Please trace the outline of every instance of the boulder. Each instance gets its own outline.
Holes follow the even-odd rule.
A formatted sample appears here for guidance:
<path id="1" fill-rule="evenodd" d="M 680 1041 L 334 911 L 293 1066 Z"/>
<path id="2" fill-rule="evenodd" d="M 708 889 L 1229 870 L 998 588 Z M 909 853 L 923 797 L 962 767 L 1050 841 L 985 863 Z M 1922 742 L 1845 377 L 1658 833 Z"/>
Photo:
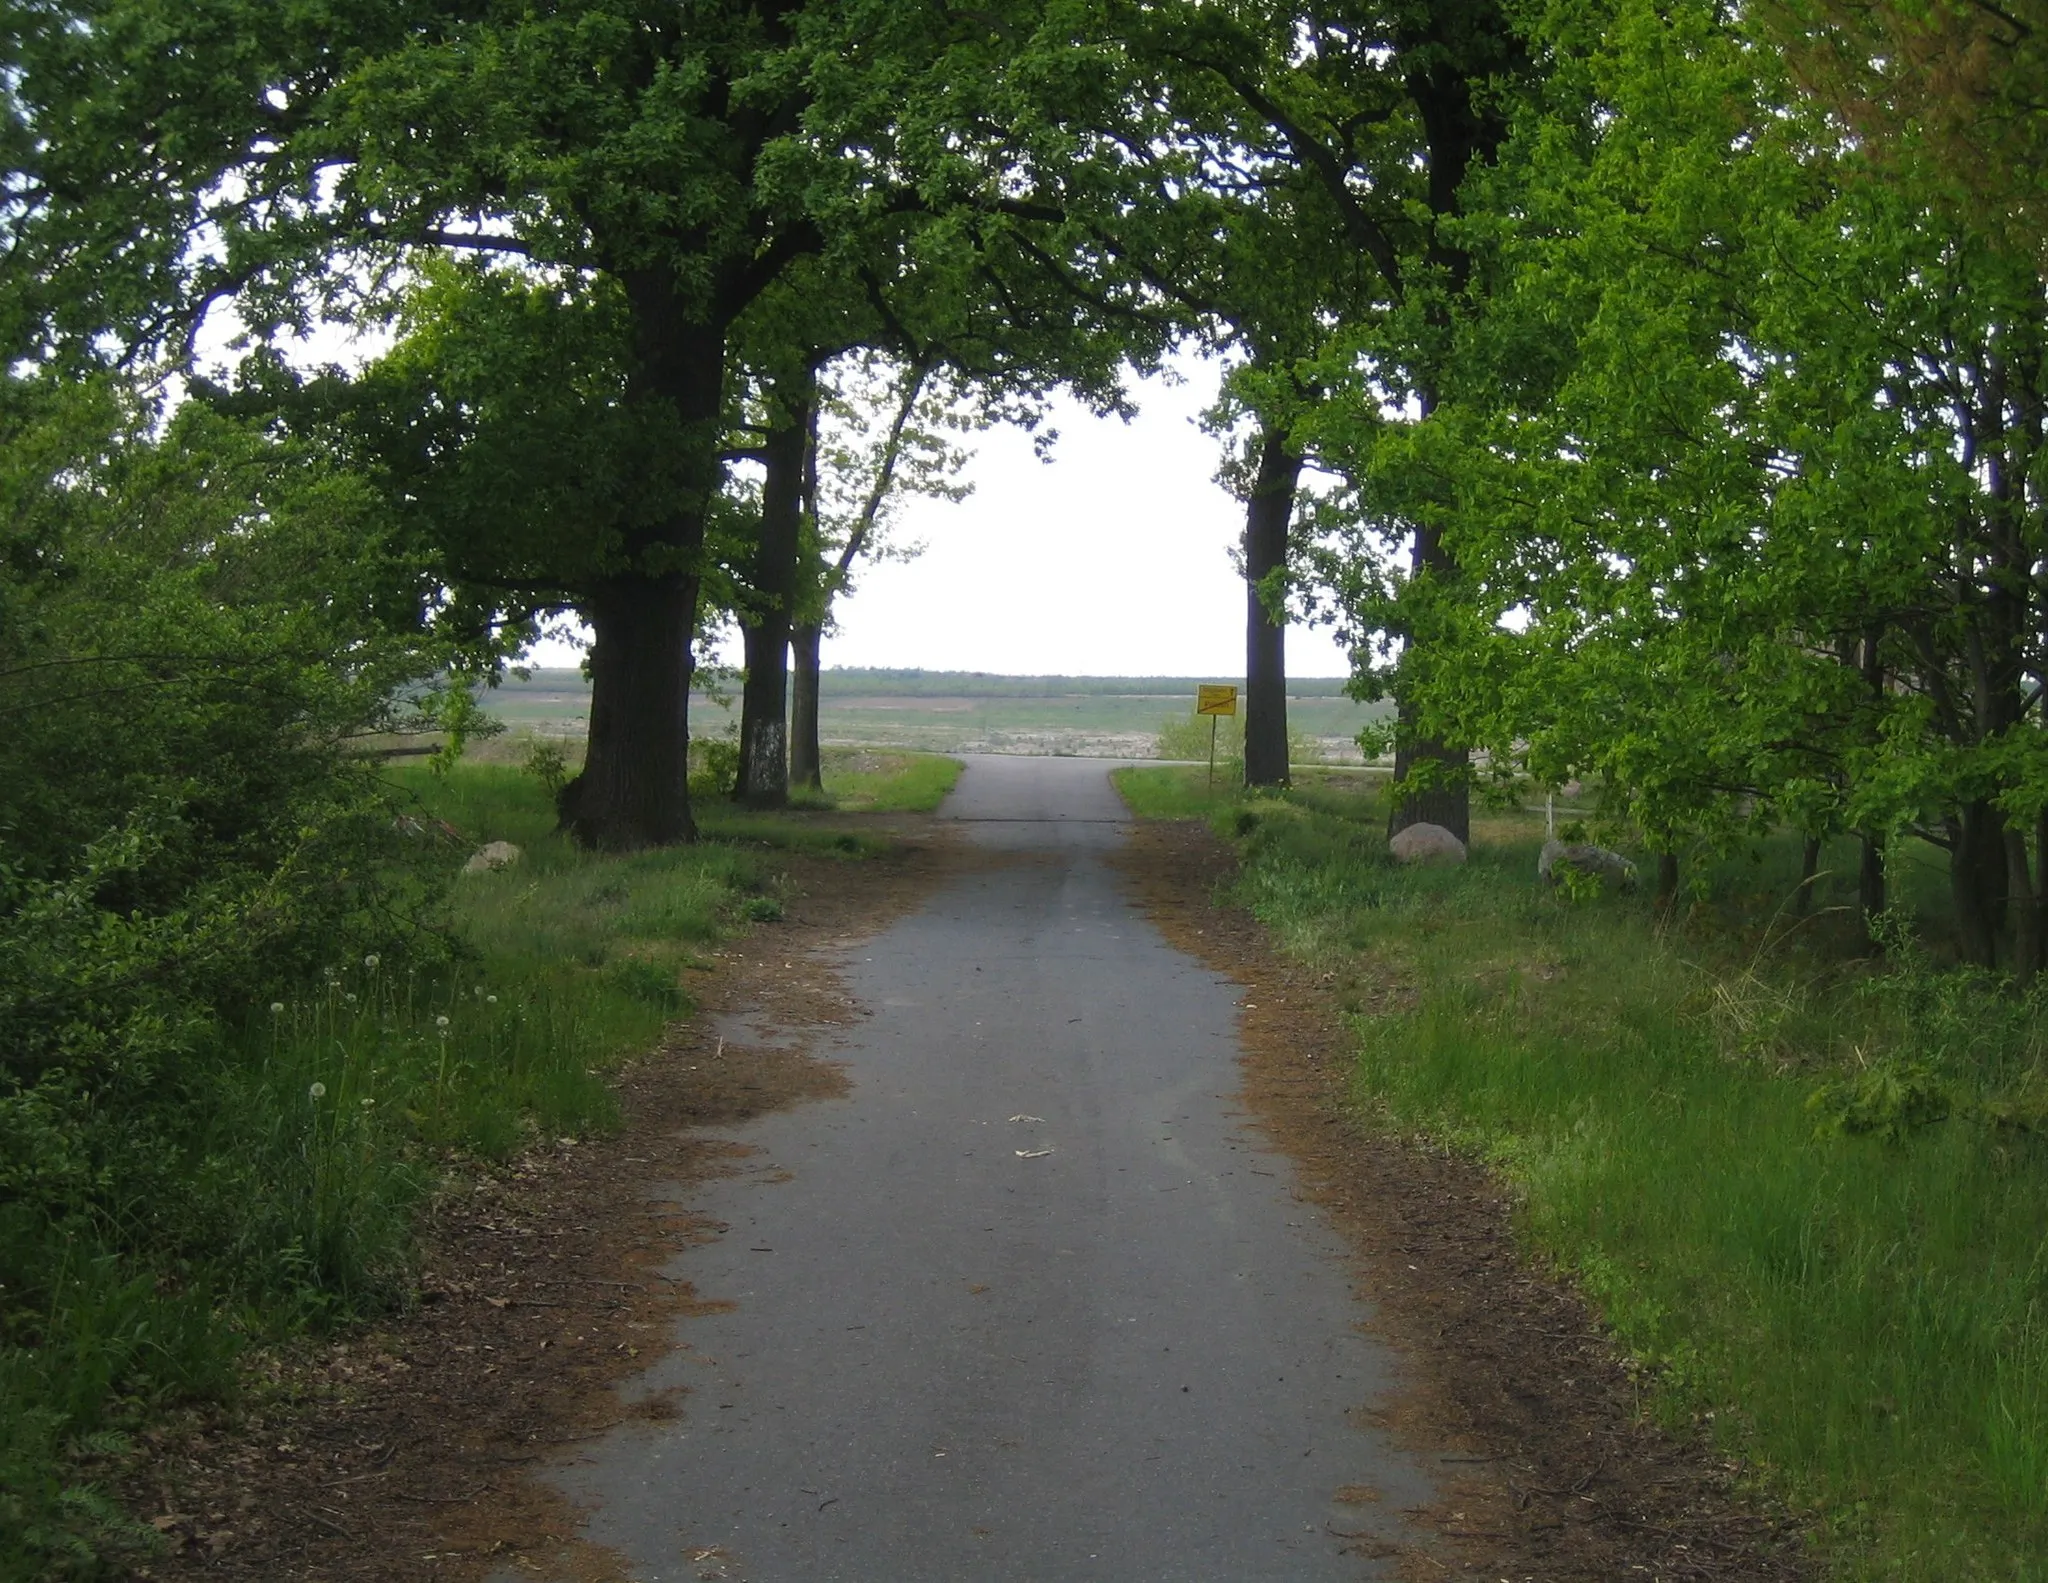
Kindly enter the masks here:
<path id="1" fill-rule="evenodd" d="M 1388 850 L 1396 861 L 1405 864 L 1424 864 L 1435 863 L 1462 864 L 1467 861 L 1467 847 L 1451 830 L 1433 823 L 1419 822 L 1405 827 L 1389 839 Z"/>
<path id="2" fill-rule="evenodd" d="M 493 841 L 478 849 L 463 866 L 463 873 L 468 874 L 491 872 L 508 867 L 520 861 L 523 856 L 522 849 L 515 844 L 504 841 Z"/>
<path id="3" fill-rule="evenodd" d="M 1592 843 L 1565 843 L 1552 838 L 1545 842 L 1540 854 L 1538 867 L 1539 877 L 1552 886 L 1560 882 L 1559 870 L 1567 868 L 1624 889 L 1634 888 L 1637 878 L 1636 864 L 1620 854 Z"/>

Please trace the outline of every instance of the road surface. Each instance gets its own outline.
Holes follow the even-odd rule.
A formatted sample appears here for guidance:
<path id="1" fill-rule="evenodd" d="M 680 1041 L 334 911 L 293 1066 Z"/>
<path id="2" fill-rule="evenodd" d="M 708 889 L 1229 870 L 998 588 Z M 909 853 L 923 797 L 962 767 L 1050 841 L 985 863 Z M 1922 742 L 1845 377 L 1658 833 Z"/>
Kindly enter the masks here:
<path id="1" fill-rule="evenodd" d="M 1395 1388 L 1392 1359 L 1358 1327 L 1365 1314 L 1337 1236 L 1291 1193 L 1292 1167 L 1250 1133 L 1235 1103 L 1237 988 L 1163 941 L 1106 863 L 1125 816 L 1100 760 L 975 757 L 943 811 L 991 856 L 838 964 L 870 1015 L 824 1053 L 847 1064 L 851 1096 L 769 1116 L 734 1131 L 759 1149 L 738 1175 L 689 1189 L 689 1206 L 729 1228 L 669 1269 L 730 1312 L 680 1321 L 682 1342 L 636 1389 L 688 1388 L 677 1419 L 616 1429 L 552 1477 L 592 1514 L 584 1537 L 622 1553 L 645 1583 L 716 1577 L 778 1583 L 976 1580 L 1350 1580 L 1393 1575 L 1385 1551 L 1407 1539 L 1402 1512 L 1433 1497 L 1424 1462 L 1366 1424 Z"/>

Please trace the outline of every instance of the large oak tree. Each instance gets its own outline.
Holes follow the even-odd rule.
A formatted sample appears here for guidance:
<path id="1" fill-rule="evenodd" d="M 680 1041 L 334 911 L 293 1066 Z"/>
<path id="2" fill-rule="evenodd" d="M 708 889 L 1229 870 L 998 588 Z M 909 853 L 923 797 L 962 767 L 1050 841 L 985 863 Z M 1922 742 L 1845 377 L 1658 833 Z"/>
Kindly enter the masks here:
<path id="1" fill-rule="evenodd" d="M 863 252 L 875 233 L 935 225 L 950 235 L 1058 226 L 1026 204 L 1037 139 L 1058 154 L 1062 114 L 1103 115 L 1117 87 L 1038 5 L 1018 2 L 960 12 L 940 3 L 689 0 L 684 3 L 336 0 L 276 11 L 253 1 L 80 0 L 36 9 L 10 42 L 7 326 L 15 350 L 47 358 L 144 357 L 187 332 L 206 305 L 228 298 L 259 333 L 356 312 L 429 256 L 482 255 L 605 288 L 623 325 L 623 424 L 660 464 L 660 485 L 624 516 L 559 523 L 578 564 L 570 594 L 595 631 L 590 749 L 565 811 L 581 839 L 617 848 L 692 836 L 686 784 L 687 703 L 707 522 L 720 495 L 732 327 L 799 258 Z"/>

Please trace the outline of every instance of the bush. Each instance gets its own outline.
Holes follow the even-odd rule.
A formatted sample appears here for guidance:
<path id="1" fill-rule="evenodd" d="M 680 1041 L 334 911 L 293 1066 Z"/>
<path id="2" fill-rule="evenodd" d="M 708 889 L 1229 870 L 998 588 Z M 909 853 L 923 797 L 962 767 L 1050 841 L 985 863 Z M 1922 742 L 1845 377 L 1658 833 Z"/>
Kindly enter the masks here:
<path id="1" fill-rule="evenodd" d="M 1244 755 L 1244 732 L 1242 716 L 1207 717 L 1192 715 L 1170 717 L 1162 722 L 1155 741 L 1155 758 L 1208 763 L 1211 753 L 1212 720 L 1215 728 L 1215 761 L 1220 775 L 1228 765 L 1232 778 L 1242 780 Z M 1298 765 L 1321 763 L 1322 749 L 1315 739 L 1291 728 L 1288 734 L 1288 763 Z"/>
<path id="2" fill-rule="evenodd" d="M 94 385 L 59 393 L 7 383 L 0 414 L 0 838 L 0 1360 L 8 1474 L 0 1559 L 10 1569 L 85 1575 L 118 1536 L 110 1514 L 63 1466 L 154 1405 L 228 1390 L 237 1334 L 217 1321 L 222 1304 L 286 1287 L 352 1299 L 364 1283 L 342 1272 L 381 1260 L 321 1245 L 319 1218 L 287 1213 L 293 1160 L 342 1158 L 347 1140 L 318 1145 L 298 1102 L 263 1095 L 275 1076 L 236 1031 L 251 1006 L 286 1001 L 324 964 L 370 956 L 439 971 L 451 949 L 430 918 L 453 864 L 351 745 L 359 734 L 431 713 L 449 693 L 432 680 L 455 655 L 422 623 L 433 589 L 393 547 L 375 490 L 319 457 L 190 406 L 152 439 L 148 415 Z M 317 1194 L 354 1191 L 327 1175 Z"/>

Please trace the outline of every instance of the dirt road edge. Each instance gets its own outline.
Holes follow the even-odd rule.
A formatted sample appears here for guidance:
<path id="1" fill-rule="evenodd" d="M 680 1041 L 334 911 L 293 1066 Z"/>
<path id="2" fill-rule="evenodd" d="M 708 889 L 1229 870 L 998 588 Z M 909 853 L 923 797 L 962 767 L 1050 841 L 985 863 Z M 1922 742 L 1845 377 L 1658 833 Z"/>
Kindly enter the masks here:
<path id="1" fill-rule="evenodd" d="M 575 1583 L 610 1583 L 632 1575 L 617 1557 L 578 1538 L 584 1515 L 535 1475 L 564 1447 L 598 1436 L 626 1416 L 673 1417 L 679 1404 L 663 1397 L 626 1407 L 615 1388 L 676 1344 L 677 1320 L 701 1308 L 691 1287 L 662 1273 L 673 1255 L 710 1231 L 684 1208 L 687 1185 L 739 1167 L 750 1149 L 720 1138 L 718 1129 L 774 1109 L 845 1091 L 844 1074 L 808 1053 L 818 1038 L 863 1014 L 822 956 L 874 933 L 917 905 L 962 854 L 929 820 L 890 819 L 894 848 L 859 863 L 790 855 L 785 917 L 726 944 L 689 986 L 699 1010 L 619 1077 L 622 1130 L 602 1139 L 543 1139 L 503 1169 L 463 1166 L 444 1184 L 422 1229 L 418 1302 L 411 1312 L 337 1341 L 264 1357 L 245 1409 L 161 1435 L 126 1484 L 127 1503 L 162 1534 L 168 1551 L 134 1576 L 315 1583 L 476 1583 L 502 1568 Z M 742 1016 L 802 1036 L 796 1047 L 758 1047 L 718 1035 L 720 1017 Z"/>
<path id="2" fill-rule="evenodd" d="M 1298 1164 L 1304 1198 L 1320 1206 L 1356 1251 L 1360 1284 L 1376 1304 L 1371 1327 L 1406 1357 L 1414 1388 L 1386 1413 L 1387 1428 L 1443 1464 L 1447 1497 L 1420 1519 L 1443 1540 L 1403 1562 L 1416 1579 L 1463 1575 L 1557 1583 L 1580 1579 L 1793 1580 L 1812 1576 L 1796 1526 L 1744 1490 L 1739 1466 L 1657 1430 L 1640 1415 L 1640 1385 L 1568 1282 L 1532 1267 L 1516 1237 L 1512 1200 L 1483 1166 L 1385 1128 L 1351 1090 L 1352 1048 L 1331 984 L 1281 954 L 1254 917 L 1218 899 L 1237 870 L 1234 853 L 1199 822 L 1138 824 L 1116 861 L 1168 941 L 1243 985 L 1244 1101 L 1257 1126 Z"/>

